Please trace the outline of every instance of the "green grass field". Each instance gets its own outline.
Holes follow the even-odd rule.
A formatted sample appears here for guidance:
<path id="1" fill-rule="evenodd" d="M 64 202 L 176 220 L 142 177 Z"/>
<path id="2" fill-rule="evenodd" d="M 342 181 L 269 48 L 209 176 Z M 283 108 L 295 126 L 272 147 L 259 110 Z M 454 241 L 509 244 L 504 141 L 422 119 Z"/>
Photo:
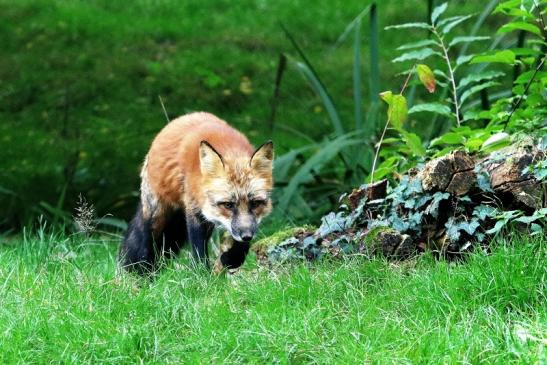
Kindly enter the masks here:
<path id="1" fill-rule="evenodd" d="M 138 279 L 127 275 L 116 277 L 115 257 L 118 239 L 87 239 L 42 233 L 37 236 L 13 239 L 0 248 L 0 363 L 204 363 L 353 363 L 538 364 L 547 362 L 546 343 L 547 334 L 546 277 L 547 241 L 543 238 L 517 238 L 513 242 L 497 241 L 491 255 L 476 252 L 464 263 L 448 263 L 426 256 L 401 264 L 363 260 L 357 257 L 335 262 L 324 262 L 310 266 L 298 265 L 275 269 L 258 268 L 251 259 L 238 274 L 228 277 L 217 277 L 195 268 L 183 257 L 172 263 L 153 280 Z"/>
<path id="2" fill-rule="evenodd" d="M 369 364 L 547 364 L 547 239 L 509 233 L 492 243 L 492 252 L 478 251 L 459 263 L 436 260 L 431 253 L 400 264 L 354 256 L 340 260 L 266 268 L 258 265 L 253 255 L 235 275 L 215 276 L 193 263 L 186 251 L 151 279 L 117 273 L 116 256 L 121 237 L 105 233 L 96 236 L 70 235 L 32 226 L 38 216 L 51 227 L 72 227 L 79 194 L 88 200 L 99 217 L 110 218 L 110 229 L 119 229 L 135 209 L 139 182 L 138 170 L 153 137 L 167 122 L 159 99 L 161 95 L 169 118 L 203 109 L 221 116 L 246 134 L 254 145 L 273 138 L 278 156 L 311 143 L 320 143 L 333 137 L 333 128 L 324 104 L 290 61 L 281 86 L 276 120 L 269 120 L 280 53 L 298 59 L 296 51 L 280 27 L 282 22 L 298 41 L 331 94 L 345 129 L 354 126 L 354 31 L 341 44 L 336 42 L 345 29 L 372 1 L 218 0 L 136 0 L 129 2 L 106 0 L 0 0 L 0 221 L 0 365 L 14 363 L 233 364 Z M 401 44 L 428 38 L 425 30 L 383 31 L 386 25 L 427 20 L 428 0 L 377 1 L 380 64 L 378 74 L 370 71 L 371 33 L 368 17 L 363 18 L 361 44 L 363 113 L 379 90 L 400 90 L 406 65 L 391 62 Z M 301 223 L 297 214 L 281 210 L 281 221 L 267 220 L 262 227 L 261 236 Z M 481 14 L 484 2 L 452 0 L 446 15 Z M 492 35 L 506 21 L 499 13 L 489 16 L 476 35 Z M 422 135 L 430 120 L 412 118 L 408 124 L 410 130 Z M 457 28 L 456 35 L 469 35 L 478 16 Z M 422 87 L 412 98 L 416 101 L 433 101 Z M 363 145 L 372 151 L 373 127 Z M 375 88 L 368 84 L 370 74 L 381 79 Z M 338 183 L 317 178 L 317 186 Z M 469 51 L 482 51 L 485 46 L 475 43 Z M 509 47 L 515 39 L 508 37 L 500 46 Z M 333 169 L 346 169 L 345 165 L 333 163 Z M 457 57 L 458 49 L 452 48 L 450 56 Z M 275 191 L 288 183 L 280 181 Z"/>

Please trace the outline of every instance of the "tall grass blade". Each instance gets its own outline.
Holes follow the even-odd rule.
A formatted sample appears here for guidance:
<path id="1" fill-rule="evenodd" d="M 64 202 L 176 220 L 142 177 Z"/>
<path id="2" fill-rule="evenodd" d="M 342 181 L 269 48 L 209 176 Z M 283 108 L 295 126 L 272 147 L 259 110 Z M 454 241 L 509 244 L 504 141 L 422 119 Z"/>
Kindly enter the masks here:
<path id="1" fill-rule="evenodd" d="M 350 138 L 354 133 L 350 133 L 338 137 L 319 146 L 318 151 L 305 162 L 292 177 L 287 186 L 282 192 L 278 207 L 282 211 L 286 211 L 296 193 L 299 186 L 309 181 L 312 177 L 312 172 L 319 172 L 322 168 L 325 165 L 338 155 L 341 151 L 347 147 L 362 143 L 361 139 L 354 139 Z"/>
<path id="2" fill-rule="evenodd" d="M 367 128 L 373 136 L 377 128 L 379 108 L 380 78 L 379 44 L 379 38 L 377 8 L 376 4 L 374 2 L 370 8 L 369 20 L 370 42 L 370 62 L 369 85 L 370 94 L 369 95 L 370 100 L 368 113 L 367 114 L 367 123 L 369 128 Z"/>
<path id="3" fill-rule="evenodd" d="M 62 188 L 61 193 L 58 199 L 56 206 L 54 210 L 49 210 L 53 213 L 58 212 L 64 212 L 62 208 L 63 208 L 65 201 L 66 197 L 66 193 L 69 185 L 69 181 L 66 181 Z M 56 214 L 54 214 L 53 226 L 54 225 L 55 227 L 58 221 L 58 218 L 62 218 L 62 215 Z M 67 213 L 69 217 L 71 215 Z"/>
<path id="4" fill-rule="evenodd" d="M 358 21 L 355 25 L 354 53 L 353 72 L 353 92 L 354 102 L 355 124 L 355 130 L 361 130 L 363 126 L 362 98 L 361 71 L 361 21 Z"/>
<path id="5" fill-rule="evenodd" d="M 289 175 L 290 170 L 299 155 L 315 147 L 315 145 L 309 145 L 299 148 L 290 150 L 290 151 L 280 156 L 275 158 L 274 165 L 274 178 L 276 182 L 281 182 L 286 180 Z"/>
<path id="6" fill-rule="evenodd" d="M 345 40 L 354 28 L 357 23 L 361 21 L 364 16 L 368 13 L 371 6 L 370 4 L 369 6 L 367 6 L 361 11 L 357 17 L 352 20 L 345 28 L 343 32 L 337 39 L 333 46 L 332 46 L 330 50 L 331 52 L 337 49 Z"/>
<path id="7" fill-rule="evenodd" d="M 115 228 L 115 229 L 124 231 L 126 230 L 128 226 L 127 222 L 121 219 L 117 219 L 112 217 L 104 217 L 97 219 L 95 222 L 100 225 Z"/>
<path id="8" fill-rule="evenodd" d="M 321 99 L 325 107 L 330 119 L 337 136 L 342 136 L 345 132 L 342 123 L 332 98 L 310 62 L 299 45 L 298 44 L 293 36 L 284 25 L 280 23 L 282 29 L 289 40 L 299 55 L 303 62 L 296 62 L 297 67 L 310 83 L 311 86 Z"/>
<path id="9" fill-rule="evenodd" d="M 486 19 L 491 13 L 499 2 L 498 0 L 490 0 L 486 5 L 484 9 L 480 14 L 473 26 L 469 35 L 471 36 L 475 36 L 481 27 L 484 23 Z M 469 44 L 465 44 L 461 49 L 460 51 L 460 55 L 465 54 L 469 46 Z"/>
<path id="10" fill-rule="evenodd" d="M 42 200 L 37 208 L 41 212 L 47 212 L 53 217 L 52 226 L 56 226 L 59 221 L 66 224 L 72 220 L 72 217 L 70 213 L 52 205 Z"/>
<path id="11" fill-rule="evenodd" d="M 287 58 L 282 52 L 279 56 L 278 65 L 277 69 L 273 96 L 271 104 L 271 110 L 270 117 L 268 121 L 270 132 L 271 133 L 273 132 L 274 128 L 275 119 L 277 108 L 279 101 L 280 91 L 282 79 L 285 71 L 286 70 Z"/>
<path id="12" fill-rule="evenodd" d="M 16 196 L 15 192 L 12 192 L 14 191 L 8 189 L 1 186 L 0 187 L 0 194 L 10 195 L 12 196 Z"/>

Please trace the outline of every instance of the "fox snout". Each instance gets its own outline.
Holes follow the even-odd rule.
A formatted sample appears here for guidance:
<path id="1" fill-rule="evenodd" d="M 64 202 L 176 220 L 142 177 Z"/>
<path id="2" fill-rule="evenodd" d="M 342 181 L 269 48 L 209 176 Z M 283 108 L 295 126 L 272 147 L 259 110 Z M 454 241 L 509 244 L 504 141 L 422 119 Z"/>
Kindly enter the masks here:
<path id="1" fill-rule="evenodd" d="M 253 238 L 255 234 L 257 229 L 257 225 L 256 218 L 251 215 L 247 215 L 243 216 L 235 216 L 232 221 L 231 228 L 232 237 L 237 241 L 244 242 L 250 242 Z"/>

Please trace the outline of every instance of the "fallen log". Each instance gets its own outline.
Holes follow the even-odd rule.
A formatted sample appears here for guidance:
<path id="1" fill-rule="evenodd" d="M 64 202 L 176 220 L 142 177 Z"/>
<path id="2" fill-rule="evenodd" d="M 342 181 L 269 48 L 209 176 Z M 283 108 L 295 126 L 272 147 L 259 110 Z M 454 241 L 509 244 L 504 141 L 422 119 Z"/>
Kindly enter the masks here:
<path id="1" fill-rule="evenodd" d="M 261 241 L 254 246 L 259 262 L 268 263 L 294 258 L 313 260 L 325 255 L 334 256 L 359 253 L 366 256 L 381 255 L 398 261 L 428 250 L 445 257 L 458 257 L 479 245 L 488 246 L 488 236 L 498 233 L 507 223 L 513 220 L 538 234 L 545 234 L 547 210 L 546 175 L 534 175 L 534 165 L 546 166 L 547 152 L 531 143 L 521 143 L 494 152 L 486 156 L 471 156 L 462 151 L 456 151 L 428 162 L 424 165 L 409 171 L 393 188 L 389 188 L 387 180 L 361 186 L 342 198 L 340 209 L 323 217 L 319 229 L 303 228 L 277 242 L 269 241 L 266 249 Z"/>

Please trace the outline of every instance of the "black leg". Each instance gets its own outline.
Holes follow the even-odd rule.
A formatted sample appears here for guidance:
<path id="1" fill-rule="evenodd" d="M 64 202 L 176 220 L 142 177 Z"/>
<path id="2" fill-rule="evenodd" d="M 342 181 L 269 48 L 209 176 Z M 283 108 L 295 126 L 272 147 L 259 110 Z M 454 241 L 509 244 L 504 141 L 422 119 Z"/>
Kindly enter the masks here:
<path id="1" fill-rule="evenodd" d="M 186 218 L 184 212 L 181 210 L 175 210 L 168 215 L 166 222 L 160 235 L 160 239 L 156 240 L 161 243 L 163 254 L 168 258 L 178 255 L 183 244 L 188 241 L 187 236 Z"/>
<path id="2" fill-rule="evenodd" d="M 192 251 L 194 255 L 198 260 L 203 262 L 208 268 L 208 242 L 211 235 L 214 226 L 210 223 L 205 221 L 198 216 L 187 214 L 186 217 L 186 222 L 188 233 L 188 238 L 191 243 L 192 247 Z"/>
<path id="3" fill-rule="evenodd" d="M 250 243 L 246 242 L 240 242 L 234 241 L 232 247 L 225 252 L 220 255 L 220 261 L 223 267 L 227 269 L 234 269 L 239 267 L 243 264 L 248 253 L 250 248 Z"/>
<path id="4" fill-rule="evenodd" d="M 140 274 L 144 274 L 153 270 L 156 260 L 156 254 L 154 250 L 152 236 L 151 221 L 143 217 L 141 204 L 139 204 L 135 215 L 129 225 L 119 252 L 119 261 L 122 267 L 129 271 L 133 271 Z"/>

